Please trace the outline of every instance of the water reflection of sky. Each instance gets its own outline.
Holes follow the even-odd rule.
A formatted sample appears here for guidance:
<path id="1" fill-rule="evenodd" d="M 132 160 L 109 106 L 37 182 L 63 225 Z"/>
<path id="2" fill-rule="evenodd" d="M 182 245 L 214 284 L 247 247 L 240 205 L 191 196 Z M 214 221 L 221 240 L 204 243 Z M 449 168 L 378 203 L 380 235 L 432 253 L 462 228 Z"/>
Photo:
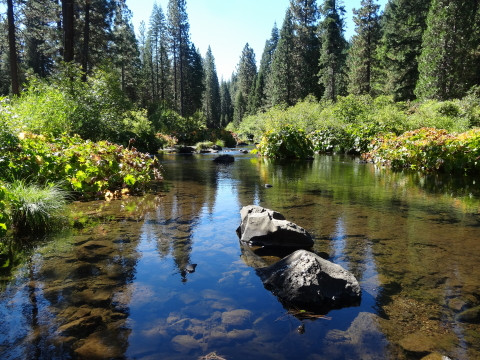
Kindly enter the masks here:
<path id="1" fill-rule="evenodd" d="M 242 188 L 241 180 L 232 178 L 233 167 L 221 167 L 215 177 L 214 205 L 205 203 L 188 228 L 188 233 L 182 232 L 189 245 L 179 249 L 189 253 L 175 253 L 176 241 L 183 241 L 174 224 L 169 224 L 170 240 L 170 253 L 167 257 L 158 255 L 158 241 L 168 241 L 164 228 L 165 217 L 170 211 L 157 209 L 155 221 L 148 221 L 144 224 L 138 249 L 142 255 L 137 264 L 130 306 L 129 326 L 132 330 L 129 339 L 128 356 L 134 358 L 148 357 L 148 354 L 169 358 L 207 354 L 214 351 L 224 355 L 229 359 L 259 358 L 286 359 L 309 356 L 315 353 L 329 353 L 329 358 L 341 358 L 343 353 L 356 346 L 361 347 L 385 341 L 376 328 L 375 320 L 359 308 L 354 308 L 332 311 L 329 318 L 306 322 L 306 334 L 300 335 L 295 329 L 302 323 L 287 313 L 275 296 L 266 290 L 252 268 L 243 263 L 235 230 L 239 223 L 239 211 L 242 205 L 239 200 L 239 190 L 255 204 L 261 204 L 260 185 L 252 186 L 248 189 Z M 343 265 L 348 264 L 342 260 L 345 243 L 345 231 L 343 219 L 337 221 L 336 231 L 332 238 L 335 255 L 334 259 Z M 188 262 L 197 264 L 195 273 L 186 273 L 183 282 L 180 266 L 187 265 L 178 258 L 188 259 Z M 175 214 L 181 218 L 182 200 L 174 197 L 170 202 Z M 369 308 L 373 308 L 374 300 L 370 294 L 365 300 Z M 351 340 L 354 331 L 359 333 L 354 336 L 363 344 L 354 344 Z M 375 352 L 383 355 L 385 350 L 377 345 Z M 369 326 L 368 334 L 360 329 Z M 184 193 L 185 189 L 179 189 L 177 193 Z M 360 354 L 358 348 L 354 353 Z"/>

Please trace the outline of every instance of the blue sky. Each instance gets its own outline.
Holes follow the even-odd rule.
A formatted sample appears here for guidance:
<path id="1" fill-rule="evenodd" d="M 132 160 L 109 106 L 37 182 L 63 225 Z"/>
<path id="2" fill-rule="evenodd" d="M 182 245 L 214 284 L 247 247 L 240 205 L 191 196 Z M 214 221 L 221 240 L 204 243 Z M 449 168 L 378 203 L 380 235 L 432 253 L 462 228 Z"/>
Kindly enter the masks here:
<path id="1" fill-rule="evenodd" d="M 260 61 L 265 43 L 270 36 L 275 21 L 280 29 L 290 0 L 187 0 L 187 11 L 189 18 L 191 40 L 204 57 L 209 46 L 211 46 L 219 78 L 229 79 L 239 60 L 242 50 L 247 42 L 255 52 L 257 63 Z M 140 22 L 145 21 L 147 25 L 155 0 L 127 0 L 127 5 L 133 13 L 133 23 L 136 31 L 138 31 Z M 361 0 L 345 0 L 346 18 L 347 29 L 345 35 L 348 40 L 354 33 L 354 26 L 352 20 L 352 9 L 360 7 Z M 161 6 L 166 15 L 168 0 L 156 0 L 157 4 Z M 378 0 L 382 11 L 387 0 Z M 318 5 L 323 0 L 317 0 Z"/>

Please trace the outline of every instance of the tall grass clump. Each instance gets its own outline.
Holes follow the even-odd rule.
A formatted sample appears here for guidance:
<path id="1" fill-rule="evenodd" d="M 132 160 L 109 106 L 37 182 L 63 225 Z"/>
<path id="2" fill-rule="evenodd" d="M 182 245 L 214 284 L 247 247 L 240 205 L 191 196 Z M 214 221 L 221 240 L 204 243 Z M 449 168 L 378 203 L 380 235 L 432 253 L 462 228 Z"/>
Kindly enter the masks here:
<path id="1" fill-rule="evenodd" d="M 33 184 L 29 184 L 22 180 L 17 180 L 12 183 L 7 185 L 11 220 L 13 229 L 16 233 L 27 234 L 43 234 L 59 228 L 65 222 L 65 210 L 69 197 L 68 193 L 57 184 L 48 184 L 44 186 Z"/>

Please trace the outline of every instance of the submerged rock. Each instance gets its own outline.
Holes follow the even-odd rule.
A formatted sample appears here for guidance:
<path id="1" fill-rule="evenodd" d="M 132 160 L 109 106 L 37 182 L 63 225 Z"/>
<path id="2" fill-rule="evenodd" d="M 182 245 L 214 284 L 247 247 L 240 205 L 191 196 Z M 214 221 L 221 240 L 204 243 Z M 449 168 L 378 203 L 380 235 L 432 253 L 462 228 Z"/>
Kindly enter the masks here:
<path id="1" fill-rule="evenodd" d="M 464 311 L 460 313 L 455 317 L 457 321 L 465 323 L 478 324 L 480 323 L 480 306 L 476 306 L 478 307 L 471 308 Z"/>
<path id="2" fill-rule="evenodd" d="M 319 309 L 327 311 L 331 309 L 345 306 L 358 305 L 361 297 L 361 290 L 359 284 L 354 275 L 340 266 L 322 258 L 311 252 L 304 250 L 298 250 L 269 267 L 256 269 L 266 288 L 272 291 L 282 303 L 288 306 L 301 306 Z"/>
<path id="3" fill-rule="evenodd" d="M 283 215 L 275 211 L 258 206 L 252 205 L 241 208 L 241 224 L 237 230 L 237 234 L 242 242 L 252 245 L 265 246 L 276 246 L 289 247 L 297 249 L 313 247 L 313 240 L 310 234 L 303 228 L 291 222 L 287 221 Z"/>

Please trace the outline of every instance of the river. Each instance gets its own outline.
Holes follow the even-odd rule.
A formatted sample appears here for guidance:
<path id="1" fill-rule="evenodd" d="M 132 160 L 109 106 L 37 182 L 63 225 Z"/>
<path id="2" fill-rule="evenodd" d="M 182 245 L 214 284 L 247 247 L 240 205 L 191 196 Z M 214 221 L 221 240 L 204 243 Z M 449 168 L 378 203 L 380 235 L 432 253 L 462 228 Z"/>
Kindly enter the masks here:
<path id="1" fill-rule="evenodd" d="M 474 179 L 396 173 L 344 156 L 318 156 L 312 161 L 275 162 L 235 151 L 236 162 L 228 165 L 216 165 L 212 160 L 214 155 L 160 155 L 165 172 L 165 180 L 154 194 L 105 202 L 75 203 L 71 205 L 75 229 L 40 241 L 24 252 L 13 273 L 2 272 L 0 300 L 0 359 L 285 359 L 419 359 L 428 355 L 430 359 L 479 359 L 480 352 L 480 191 Z M 239 226 L 241 206 L 255 204 L 279 211 L 288 219 L 307 229 L 315 238 L 314 252 L 328 254 L 329 260 L 351 271 L 362 287 L 362 304 L 318 315 L 285 309 L 275 296 L 264 288 L 249 259 L 243 255 L 235 230 Z M 197 264 L 194 272 L 185 271 L 188 264 Z"/>

